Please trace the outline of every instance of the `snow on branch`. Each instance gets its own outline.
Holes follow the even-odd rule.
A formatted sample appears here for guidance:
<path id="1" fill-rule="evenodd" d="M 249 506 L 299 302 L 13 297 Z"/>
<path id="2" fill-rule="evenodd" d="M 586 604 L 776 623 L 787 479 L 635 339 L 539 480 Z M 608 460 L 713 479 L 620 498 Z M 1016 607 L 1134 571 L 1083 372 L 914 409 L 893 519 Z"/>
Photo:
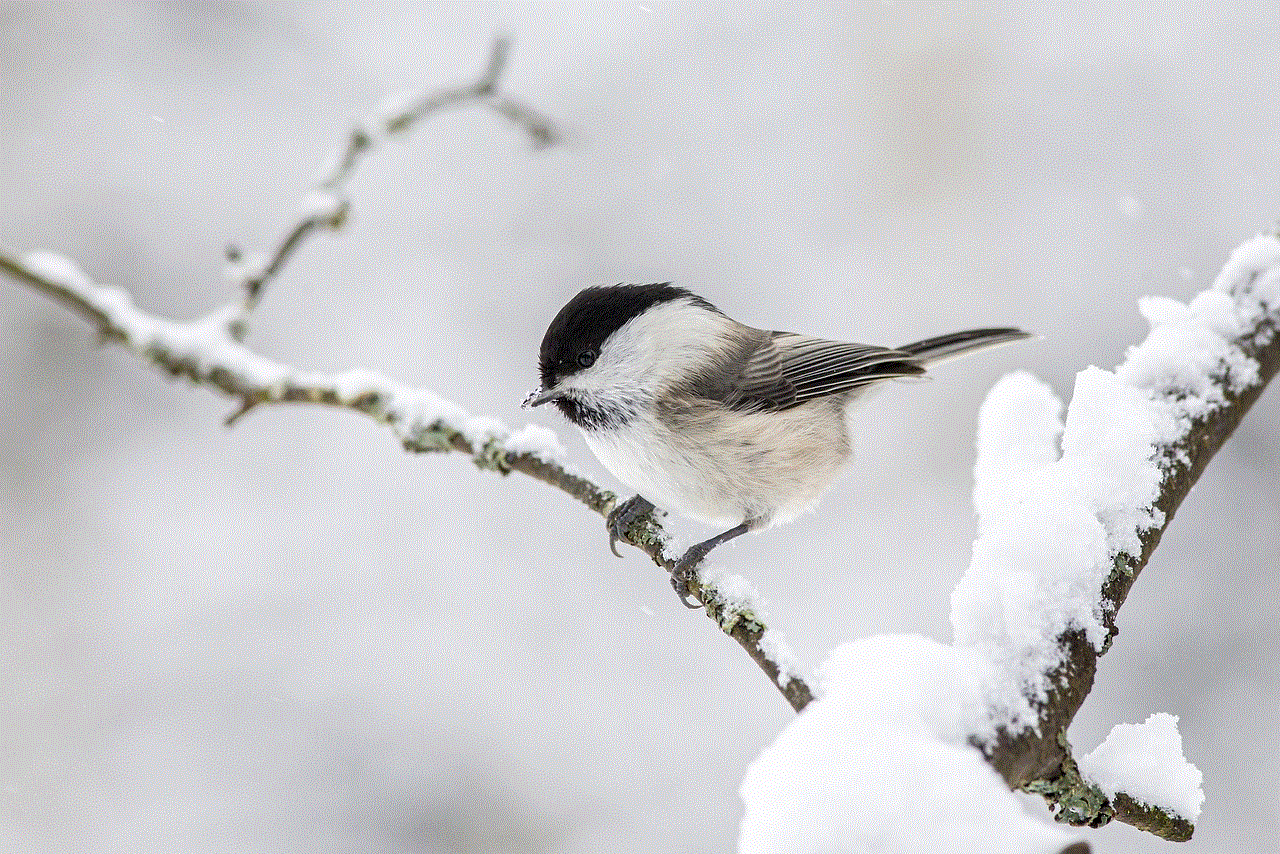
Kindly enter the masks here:
<path id="1" fill-rule="evenodd" d="M 1061 404 L 1046 385 L 1017 373 L 994 388 L 981 417 L 975 500 L 981 522 L 971 567 L 952 595 L 953 645 L 901 635 L 863 639 L 835 650 L 822 670 L 822 701 L 795 672 L 782 637 L 766 628 L 754 590 L 741 578 L 704 571 L 691 591 L 722 630 L 741 645 L 800 715 L 753 766 L 742 786 L 746 806 L 740 852 L 817 850 L 801 843 L 875 838 L 890 850 L 1081 851 L 1084 845 L 1013 810 L 1012 788 L 1042 793 L 1068 822 L 1098 826 L 1114 818 L 1172 839 L 1189 838 L 1199 806 L 1198 772 L 1184 759 L 1172 716 L 1156 716 L 1138 731 L 1120 729 L 1078 766 L 1065 739 L 1067 728 L 1093 684 L 1096 663 L 1116 635 L 1116 614 L 1185 495 L 1280 366 L 1280 240 L 1268 234 L 1238 248 L 1212 287 L 1186 305 L 1159 297 L 1141 301 L 1153 331 L 1114 372 L 1091 368 L 1080 373 L 1064 422 Z M 95 283 L 70 260 L 43 251 L 20 257 L 0 251 L 0 270 L 67 307 L 150 364 L 239 401 L 228 423 L 262 404 L 307 403 L 351 409 L 390 426 L 407 451 L 461 451 L 483 469 L 526 474 L 560 489 L 603 516 L 616 505 L 616 496 L 567 468 L 556 436 L 536 425 L 514 430 L 494 419 L 472 416 L 448 400 L 366 370 L 327 374 L 303 371 L 258 354 L 243 344 L 247 317 L 268 282 L 316 230 L 340 227 L 348 209 L 343 188 L 364 154 L 385 136 L 400 134 L 443 107 L 477 101 L 516 122 L 540 145 L 556 140 L 555 127 L 536 111 L 496 91 L 508 45 L 499 39 L 481 78 L 468 86 L 389 98 L 326 167 L 297 220 L 270 255 L 233 258 L 231 277 L 245 288 L 245 300 L 186 323 L 141 311 L 125 290 Z M 670 538 L 658 521 L 638 522 L 624 537 L 670 572 Z M 1134 750 L 1162 757 L 1156 770 L 1135 767 Z"/>
<path id="2" fill-rule="evenodd" d="M 1155 713 L 1142 724 L 1120 724 L 1115 726 L 1101 745 L 1089 754 L 1081 757 L 1078 763 L 1082 777 L 1098 788 L 1109 798 L 1125 797 L 1138 804 L 1194 822 L 1198 818 L 1204 799 L 1201 772 L 1184 758 L 1181 737 L 1177 729 L 1178 717 L 1164 713 Z"/>
<path id="3" fill-rule="evenodd" d="M 1004 680 L 992 687 L 994 731 L 973 733 L 990 761 L 1012 787 L 1037 790 L 1067 811 L 1071 822 L 1099 826 L 1114 817 L 1172 839 L 1190 838 L 1195 816 L 1176 804 L 1196 802 L 1196 792 L 1185 792 L 1168 803 L 1151 803 L 1123 792 L 1099 799 L 1096 788 L 1082 782 L 1066 742 L 1066 729 L 1092 686 L 1097 661 L 1117 634 L 1116 614 L 1177 509 L 1210 460 L 1280 368 L 1280 238 L 1265 234 L 1238 246 L 1212 286 L 1186 304 L 1152 296 L 1139 302 L 1152 330 L 1113 373 L 1092 367 L 1080 373 L 1061 435 L 1061 457 L 992 483 L 979 463 L 976 493 L 999 494 L 1005 508 L 982 514 L 972 565 L 953 595 L 952 618 L 957 644 L 979 649 L 999 664 Z M 985 419 L 979 457 L 1009 457 L 1010 437 L 1026 420 L 1010 419 L 995 431 Z M 1008 407 L 1012 381 L 995 388 L 987 407 Z"/>
<path id="4" fill-rule="evenodd" d="M 1159 770 L 1136 776 L 1113 759 L 1127 754 L 1113 743 L 1085 758 L 1085 772 L 1079 770 L 1064 736 L 1068 724 L 1091 687 L 1096 660 L 1115 634 L 1115 614 L 1186 492 L 1280 366 L 1280 239 L 1261 236 L 1239 248 L 1212 288 L 1185 305 L 1157 298 L 1142 303 L 1154 330 L 1115 373 L 1092 368 L 1082 372 L 1064 425 L 1053 392 L 1023 373 L 1002 380 L 983 407 L 975 502 L 981 516 L 974 563 L 953 597 L 956 645 L 918 638 L 872 637 L 837 649 L 822 670 L 824 698 L 784 732 L 747 775 L 741 852 L 775 851 L 773 832 L 786 825 L 762 819 L 784 808 L 784 815 L 822 797 L 830 806 L 813 820 L 835 821 L 838 832 L 883 834 L 887 827 L 915 827 L 902 852 L 963 841 L 962 847 L 999 838 L 1008 850 L 1081 851 L 1070 839 L 1013 816 L 989 782 L 1042 793 L 1059 807 L 1060 818 L 1094 826 L 1115 818 L 1171 839 L 1187 839 L 1192 831 L 1199 779 L 1182 757 L 1171 722 L 1144 735 L 1168 757 Z M 615 496 L 564 466 L 563 452 L 550 432 L 536 426 L 512 430 L 492 418 L 473 417 L 440 396 L 407 387 L 377 373 L 350 371 L 330 375 L 300 371 L 249 350 L 236 334 L 247 308 L 233 304 L 184 324 L 138 310 L 125 290 L 94 283 L 70 261 L 47 252 L 16 258 L 0 252 L 0 269 L 76 312 L 149 363 L 241 401 L 241 409 L 265 403 L 310 403 L 349 408 L 390 426 L 407 450 L 467 453 L 482 469 L 522 472 L 561 489 L 603 516 L 615 505 Z M 753 591 L 738 577 L 703 576 L 694 593 L 725 632 L 738 641 L 797 710 L 811 706 L 813 691 L 793 673 L 783 641 L 765 628 Z M 647 520 L 626 538 L 668 570 L 672 561 L 663 527 Z M 919 822 L 894 823 L 895 800 L 884 795 L 898 785 L 908 810 L 934 810 L 930 834 L 921 834 Z M 1182 781 L 1171 789 L 1142 784 L 1154 775 Z M 780 785 L 775 773 L 806 783 L 798 788 Z M 881 812 L 867 809 L 869 790 Z M 965 756 L 986 758 L 975 767 Z"/>
<path id="5" fill-rule="evenodd" d="M 952 596 L 953 645 L 914 636 L 878 636 L 837 647 L 819 671 L 820 699 L 804 711 L 757 760 L 744 779 L 740 854 L 838 850 L 850 838 L 896 854 L 945 850 L 1080 852 L 1088 845 L 1027 816 L 1008 789 L 1041 793 L 1065 823 L 1098 827 L 1115 819 L 1175 841 L 1191 837 L 1203 798 L 1198 770 L 1185 759 L 1173 716 L 1157 714 L 1140 727 L 1121 726 L 1078 765 L 1065 738 L 1067 728 L 1092 686 L 1097 660 L 1115 638 L 1117 611 L 1190 487 L 1280 367 L 1280 238 L 1265 234 L 1238 247 L 1211 288 L 1184 305 L 1166 298 L 1145 298 L 1139 305 L 1153 329 L 1114 372 L 1093 368 L 1080 372 L 1064 422 L 1061 403 L 1048 387 L 1024 372 L 1005 377 L 992 391 L 981 409 L 974 497 L 980 524 L 971 565 Z"/>

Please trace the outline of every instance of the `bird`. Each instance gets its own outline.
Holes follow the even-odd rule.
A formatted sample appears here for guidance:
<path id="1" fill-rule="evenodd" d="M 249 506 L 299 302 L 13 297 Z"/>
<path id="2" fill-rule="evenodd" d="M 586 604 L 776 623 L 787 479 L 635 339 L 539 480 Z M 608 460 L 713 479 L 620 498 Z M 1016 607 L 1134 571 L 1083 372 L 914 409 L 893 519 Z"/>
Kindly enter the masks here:
<path id="1" fill-rule="evenodd" d="M 928 368 L 945 360 L 1029 337 L 1029 333 L 1013 327 L 970 329 L 889 348 L 755 328 L 732 319 L 705 298 L 669 283 L 588 286 L 567 302 L 549 323 L 537 353 L 540 384 L 523 402 L 527 408 L 550 403 L 581 432 L 590 450 L 608 471 L 637 494 L 613 509 L 606 520 L 613 553 L 629 528 L 661 507 L 722 531 L 688 548 L 672 567 L 671 582 L 682 602 L 693 609 L 702 606 L 689 592 L 697 566 L 713 548 L 742 535 L 789 521 L 816 503 L 850 459 L 852 451 L 848 414 L 868 390 L 889 380 L 923 376 Z"/>

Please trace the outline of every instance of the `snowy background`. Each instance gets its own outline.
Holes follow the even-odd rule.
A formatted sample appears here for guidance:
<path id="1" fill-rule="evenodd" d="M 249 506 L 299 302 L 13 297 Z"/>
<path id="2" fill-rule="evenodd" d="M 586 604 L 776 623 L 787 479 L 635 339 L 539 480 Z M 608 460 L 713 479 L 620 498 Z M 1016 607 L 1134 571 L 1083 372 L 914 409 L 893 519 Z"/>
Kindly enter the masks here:
<path id="1" fill-rule="evenodd" d="M 560 429 L 576 464 L 610 484 L 580 441 L 546 412 L 520 413 L 544 325 L 567 297 L 586 284 L 673 279 L 754 324 L 890 345 L 984 323 L 1024 325 L 1045 338 L 940 368 L 933 382 L 896 385 L 873 401 L 852 470 L 811 517 L 716 552 L 717 563 L 754 579 L 802 661 L 813 666 L 839 641 L 892 630 L 950 639 L 948 594 L 969 561 L 974 424 L 982 395 L 1002 372 L 1025 366 L 1068 396 L 1077 369 L 1114 365 L 1146 331 L 1134 300 L 1146 292 L 1186 298 L 1209 283 L 1233 246 L 1280 218 L 1280 14 L 1268 6 L 1089 8 L 1062 5 L 760 7 L 628 4 L 580 6 L 0 6 L 0 240 L 9 250 L 59 250 L 154 311 L 189 318 L 236 296 L 220 272 L 226 242 L 263 249 L 287 223 L 329 151 L 386 93 L 473 79 L 499 29 L 516 38 L 504 88 L 565 123 L 569 144 L 532 155 L 518 132 L 481 109 L 441 115 L 367 160 L 354 182 L 351 227 L 311 243 L 267 292 L 249 342 L 271 356 L 316 370 L 371 367 L 517 425 L 531 419 Z M 464 458 L 406 456 L 386 430 L 351 414 L 304 408 L 258 410 L 227 431 L 228 401 L 166 381 L 120 349 L 95 349 L 84 324 L 8 280 L 0 285 L 0 843 L 7 850 L 118 852 L 698 852 L 731 850 L 742 811 L 736 790 L 747 766 L 792 714 L 738 647 L 677 603 L 664 577 L 635 550 L 611 557 L 600 520 L 537 482 L 476 472 Z M 1280 506 L 1280 405 L 1267 392 L 1189 498 L 1120 615 L 1120 635 L 1071 734 L 1086 753 L 1117 723 L 1176 713 L 1189 759 L 1204 772 L 1205 807 L 1193 841 L 1180 847 L 1117 825 L 1089 834 L 1100 852 L 1265 852 L 1280 838 L 1280 575 L 1274 567 Z"/>

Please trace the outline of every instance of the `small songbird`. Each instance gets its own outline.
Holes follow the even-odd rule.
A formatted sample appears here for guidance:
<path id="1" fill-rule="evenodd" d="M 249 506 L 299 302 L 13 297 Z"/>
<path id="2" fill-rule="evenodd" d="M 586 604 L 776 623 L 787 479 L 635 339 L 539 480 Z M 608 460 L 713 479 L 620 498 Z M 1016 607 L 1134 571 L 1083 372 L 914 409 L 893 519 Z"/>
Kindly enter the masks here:
<path id="1" fill-rule="evenodd" d="M 977 328 L 890 348 L 833 341 L 787 332 L 765 331 L 734 321 L 704 299 L 669 283 L 589 287 L 572 298 L 551 321 L 538 353 L 541 386 L 526 398 L 526 407 L 551 402 L 581 430 L 589 447 L 607 470 L 637 493 L 608 517 L 611 549 L 633 523 L 660 506 L 724 531 L 689 548 L 672 569 L 672 583 L 687 606 L 693 570 L 712 548 L 740 535 L 790 520 L 817 501 L 852 455 L 847 411 L 871 386 L 890 379 L 923 375 L 927 367 L 952 357 L 1028 337 L 1017 328 Z"/>

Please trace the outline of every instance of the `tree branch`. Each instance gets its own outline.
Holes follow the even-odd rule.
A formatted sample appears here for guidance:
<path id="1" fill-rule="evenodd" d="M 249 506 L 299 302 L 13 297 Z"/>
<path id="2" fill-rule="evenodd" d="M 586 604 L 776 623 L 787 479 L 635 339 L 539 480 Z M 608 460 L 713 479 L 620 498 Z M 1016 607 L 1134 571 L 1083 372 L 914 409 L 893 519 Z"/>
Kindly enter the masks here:
<path id="1" fill-rule="evenodd" d="M 163 372 L 224 393 L 241 403 L 228 422 L 263 404 L 308 403 L 352 410 L 391 426 L 406 450 L 414 452 L 456 451 L 470 456 L 477 467 L 505 474 L 516 471 L 558 488 L 604 517 L 617 504 L 615 495 L 560 464 L 563 452 L 551 431 L 531 425 L 515 432 L 494 419 L 470 416 L 459 407 L 426 390 L 410 388 L 377 373 L 356 370 L 337 374 L 302 372 L 253 352 L 238 339 L 245 308 L 231 304 L 193 322 L 177 322 L 138 310 L 125 290 L 95 284 L 67 259 L 47 253 L 35 253 L 20 259 L 0 250 L 0 270 L 71 309 L 95 326 L 104 340 L 120 343 Z M 813 697 L 807 685 L 791 672 L 781 640 L 770 635 L 751 596 L 742 594 L 740 579 L 702 579 L 693 585 L 690 593 L 705 604 L 707 614 L 751 656 L 793 707 L 800 709 Z M 669 572 L 678 556 L 665 554 L 669 536 L 658 522 L 649 520 L 629 531 L 626 538 Z"/>
<path id="2" fill-rule="evenodd" d="M 523 128 L 536 148 L 555 144 L 561 135 L 552 121 L 523 102 L 497 90 L 509 53 L 509 39 L 497 38 L 482 76 L 471 84 L 425 93 L 414 91 L 385 98 L 371 120 L 354 128 L 304 201 L 301 217 L 286 231 L 270 255 L 245 258 L 236 247 L 228 248 L 229 276 L 245 288 L 245 303 L 225 306 L 198 320 L 186 324 L 138 311 L 126 291 L 93 283 L 73 262 L 53 254 L 37 253 L 21 258 L 0 250 L 0 270 L 71 309 L 97 328 L 102 339 L 123 344 L 160 370 L 222 392 L 240 402 L 224 421 L 229 427 L 260 404 L 311 403 L 353 410 L 393 427 L 407 451 L 455 451 L 470 455 L 477 466 L 506 474 L 515 470 L 555 487 L 606 517 L 617 496 L 559 464 L 561 449 L 551 432 L 531 426 L 515 432 L 491 418 L 474 418 L 428 391 L 409 388 L 380 375 L 359 371 L 328 375 L 301 372 L 258 355 L 242 344 L 248 315 L 271 280 L 310 236 L 321 230 L 341 228 L 350 208 L 342 193 L 360 162 L 381 137 L 406 133 L 424 119 L 445 108 L 474 102 L 483 104 Z M 808 687 L 792 670 L 782 638 L 768 632 L 754 597 L 743 592 L 746 583 L 736 578 L 695 581 L 691 593 L 724 632 L 738 642 L 797 711 L 813 697 Z M 664 553 L 669 537 L 659 523 L 650 520 L 630 532 L 628 539 L 670 573 L 676 558 Z"/>
<path id="3" fill-rule="evenodd" d="M 199 320 L 183 324 L 136 310 L 127 292 L 93 283 L 69 261 L 43 252 L 21 259 L 0 251 L 0 270 L 74 311 L 96 327 L 104 340 L 121 343 L 161 370 L 222 392 L 242 402 L 236 416 L 259 404 L 306 403 L 345 408 L 391 426 L 407 451 L 419 452 L 457 451 L 469 455 L 478 467 L 505 474 L 516 471 L 556 487 L 603 517 L 615 506 L 617 496 L 560 464 L 560 448 L 550 432 L 533 426 L 515 432 L 489 418 L 474 418 L 428 391 L 406 387 L 378 374 L 356 371 L 328 375 L 302 372 L 254 353 L 241 343 L 234 331 L 244 315 L 242 306 L 227 306 Z M 1188 821 L 1121 794 L 1110 800 L 1078 775 L 1065 738 L 1066 729 L 1091 688 L 1100 651 L 1090 644 L 1083 630 L 1073 629 L 1060 637 L 1061 663 L 1045 677 L 1048 693 L 1032 700 L 1038 716 L 1034 727 L 1000 729 L 994 743 L 979 745 L 1011 787 L 1042 793 L 1069 823 L 1099 826 L 1114 818 L 1173 840 L 1190 838 L 1193 828 Z M 1247 382 L 1232 382 L 1225 367 L 1219 376 L 1220 401 L 1190 420 L 1183 436 L 1158 450 L 1164 473 L 1156 506 L 1163 522 L 1140 533 L 1141 550 L 1118 558 L 1103 590 L 1105 626 L 1114 636 L 1118 610 L 1180 504 L 1211 459 L 1280 368 L 1280 316 L 1270 304 L 1249 329 L 1231 344 L 1257 363 L 1257 373 Z M 690 590 L 724 632 L 738 642 L 798 712 L 814 698 L 808 684 L 790 673 L 750 598 L 733 593 L 733 586 L 701 578 Z M 669 572 L 675 557 L 667 554 L 668 536 L 659 522 L 645 519 L 623 537 Z M 1153 390 L 1152 394 L 1176 403 L 1188 393 L 1175 382 Z M 1258 270 L 1238 290 L 1244 292 L 1267 271 Z"/>
<path id="4" fill-rule="evenodd" d="M 344 145 L 323 169 L 314 187 L 304 198 L 299 217 L 278 240 L 271 253 L 246 255 L 236 246 L 227 247 L 228 277 L 244 288 L 246 310 L 254 308 L 262 296 L 266 284 L 277 275 L 292 256 L 310 237 L 321 231 L 341 229 L 349 214 L 351 205 L 345 196 L 346 185 L 363 159 L 383 138 L 404 134 L 426 118 L 448 107 L 474 103 L 486 106 L 524 130 L 536 148 L 546 147 L 558 141 L 561 135 L 552 121 L 524 103 L 498 91 L 499 79 L 505 68 L 510 46 L 508 38 L 495 38 L 485 70 L 474 83 L 427 93 L 412 91 L 385 99 L 372 118 L 352 128 Z"/>
<path id="5" fill-rule="evenodd" d="M 1121 793 L 1110 800 L 1078 775 L 1066 738 L 1067 729 L 1093 685 L 1098 660 L 1118 633 L 1117 615 L 1139 573 L 1145 567 L 1175 513 L 1215 453 L 1219 450 L 1280 368 L 1280 289 L 1273 283 L 1280 274 L 1280 241 L 1268 235 L 1242 245 L 1224 269 L 1210 295 L 1225 294 L 1245 328 L 1226 343 L 1225 356 L 1208 372 L 1212 385 L 1203 395 L 1187 387 L 1186 378 L 1174 372 L 1149 388 L 1150 399 L 1178 417 L 1185 425 L 1178 437 L 1150 449 L 1162 472 L 1152 517 L 1157 523 L 1135 532 L 1138 547 L 1117 555 L 1100 592 L 1101 617 L 1107 636 L 1100 648 L 1090 641 L 1084 629 L 1076 627 L 1059 636 L 1060 661 L 1037 685 L 1046 689 L 1043 696 L 1028 696 L 1037 717 L 1032 727 L 1001 727 L 994 742 L 978 745 L 1012 788 L 1040 792 L 1053 805 L 1061 807 L 1060 818 L 1074 824 L 1101 826 L 1113 818 L 1175 841 L 1190 839 L 1194 829 L 1191 822 Z"/>

